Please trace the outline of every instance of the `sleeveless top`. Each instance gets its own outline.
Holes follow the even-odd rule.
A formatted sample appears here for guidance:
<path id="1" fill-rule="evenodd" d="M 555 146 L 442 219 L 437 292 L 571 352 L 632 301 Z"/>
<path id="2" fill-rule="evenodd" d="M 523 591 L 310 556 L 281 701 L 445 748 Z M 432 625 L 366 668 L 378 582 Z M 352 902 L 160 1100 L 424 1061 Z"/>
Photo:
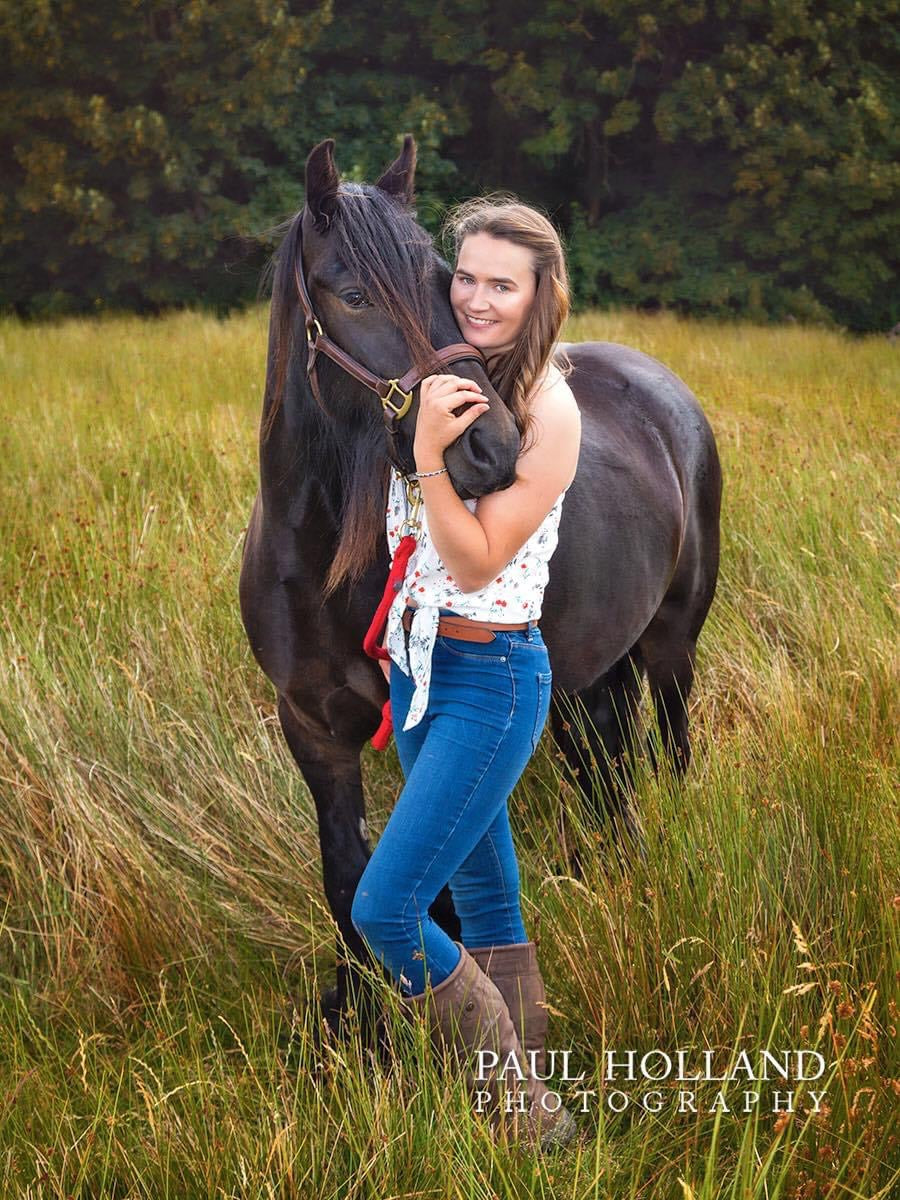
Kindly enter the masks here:
<path id="1" fill-rule="evenodd" d="M 431 671 L 431 657 L 436 635 L 440 608 L 448 608 L 462 616 L 510 624 L 539 618 L 544 590 L 549 577 L 548 563 L 556 547 L 559 520 L 566 487 L 544 520 L 492 582 L 476 592 L 462 593 L 430 541 L 424 499 L 418 512 L 421 525 L 416 548 L 409 560 L 406 575 L 389 609 L 385 645 L 393 662 L 416 683 L 403 731 L 416 726 L 427 709 Z M 388 506 L 386 510 L 388 543 L 392 559 L 400 540 L 400 529 L 407 513 L 406 490 L 402 477 L 391 465 Z M 407 654 L 402 618 L 406 606 L 415 605 Z M 477 502 L 474 498 L 462 501 L 473 514 Z"/>

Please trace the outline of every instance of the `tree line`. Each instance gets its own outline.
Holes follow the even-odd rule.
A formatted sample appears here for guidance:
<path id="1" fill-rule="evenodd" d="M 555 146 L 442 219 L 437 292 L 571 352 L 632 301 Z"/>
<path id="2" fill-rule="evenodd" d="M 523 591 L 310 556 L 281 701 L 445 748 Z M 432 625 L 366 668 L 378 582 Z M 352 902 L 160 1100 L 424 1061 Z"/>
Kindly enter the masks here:
<path id="1" fill-rule="evenodd" d="M 895 287 L 898 238 L 897 0 L 478 0 L 397 0 L 385 8 L 356 0 L 92 0 L 0 0 L 0 37 L 4 66 L 0 90 L 0 308 L 27 316 L 124 308 L 148 313 L 183 304 L 211 304 L 222 311 L 256 298 L 260 269 L 274 245 L 274 225 L 302 205 L 303 164 L 312 145 L 331 135 L 344 178 L 371 181 L 396 154 L 402 133 L 413 132 L 419 147 L 418 216 L 435 233 L 448 202 L 483 191 L 506 190 L 544 208 L 565 235 L 577 305 L 662 306 L 692 313 L 836 322 L 855 330 L 887 329 L 900 318 Z"/>

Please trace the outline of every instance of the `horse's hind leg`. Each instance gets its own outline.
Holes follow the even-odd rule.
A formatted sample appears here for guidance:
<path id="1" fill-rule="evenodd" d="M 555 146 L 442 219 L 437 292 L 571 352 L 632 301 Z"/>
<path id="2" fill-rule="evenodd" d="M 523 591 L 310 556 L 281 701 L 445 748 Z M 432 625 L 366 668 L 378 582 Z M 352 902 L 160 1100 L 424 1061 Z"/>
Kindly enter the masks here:
<path id="1" fill-rule="evenodd" d="M 632 802 L 635 758 L 639 752 L 640 702 L 642 687 L 642 656 L 636 646 L 590 686 L 565 698 L 559 697 L 551 712 L 551 725 L 554 736 L 583 795 L 591 801 L 598 814 L 604 813 L 611 821 L 616 836 L 623 829 L 629 837 L 640 842 L 640 830 Z"/>
<path id="2" fill-rule="evenodd" d="M 691 756 L 688 716 L 688 702 L 694 678 L 697 642 L 715 595 L 720 549 L 721 472 L 712 434 L 698 456 L 687 504 L 688 517 L 677 564 L 666 594 L 653 618 L 638 640 L 645 664 L 660 731 L 663 748 L 677 776 L 682 776 L 688 768 Z"/>
<path id="3" fill-rule="evenodd" d="M 648 679 L 658 721 L 663 749 L 677 776 L 683 776 L 690 762 L 691 754 L 688 717 L 688 701 L 693 683 L 697 643 L 689 630 L 687 614 L 676 610 L 674 605 L 665 600 L 653 620 L 638 641 L 646 664 Z M 651 745 L 651 756 L 655 759 Z"/>

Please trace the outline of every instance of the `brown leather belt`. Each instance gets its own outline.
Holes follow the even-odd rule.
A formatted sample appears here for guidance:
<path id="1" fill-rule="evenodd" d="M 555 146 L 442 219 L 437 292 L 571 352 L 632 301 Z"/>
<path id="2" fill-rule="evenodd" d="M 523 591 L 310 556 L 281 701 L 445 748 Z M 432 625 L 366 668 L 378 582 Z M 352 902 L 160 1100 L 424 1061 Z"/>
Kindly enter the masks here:
<path id="1" fill-rule="evenodd" d="M 477 642 L 488 642 L 495 640 L 493 631 L 521 630 L 536 626 L 538 622 L 534 620 L 516 623 L 504 623 L 481 621 L 460 616 L 439 616 L 437 635 Z M 403 628 L 408 632 L 411 628 L 412 619 L 415 608 L 407 607 L 404 611 L 402 619 Z"/>

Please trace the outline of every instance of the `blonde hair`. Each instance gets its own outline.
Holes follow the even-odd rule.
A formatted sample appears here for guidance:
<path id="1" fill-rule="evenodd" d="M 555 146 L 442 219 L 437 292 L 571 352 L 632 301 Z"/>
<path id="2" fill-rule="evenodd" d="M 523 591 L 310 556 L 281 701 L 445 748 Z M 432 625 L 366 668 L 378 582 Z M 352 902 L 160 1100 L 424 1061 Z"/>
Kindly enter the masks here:
<path id="1" fill-rule="evenodd" d="M 444 240 L 449 238 L 456 260 L 466 236 L 482 232 L 498 238 L 504 238 L 531 251 L 536 279 L 536 293 L 532 306 L 514 347 L 489 365 L 491 382 L 514 416 L 522 443 L 531 425 L 529 402 L 535 385 L 545 371 L 570 308 L 570 289 L 564 251 L 558 232 L 543 213 L 507 194 L 494 193 L 462 202 L 449 211 L 444 223 Z M 565 352 L 559 351 L 556 364 L 565 377 L 574 369 Z"/>

